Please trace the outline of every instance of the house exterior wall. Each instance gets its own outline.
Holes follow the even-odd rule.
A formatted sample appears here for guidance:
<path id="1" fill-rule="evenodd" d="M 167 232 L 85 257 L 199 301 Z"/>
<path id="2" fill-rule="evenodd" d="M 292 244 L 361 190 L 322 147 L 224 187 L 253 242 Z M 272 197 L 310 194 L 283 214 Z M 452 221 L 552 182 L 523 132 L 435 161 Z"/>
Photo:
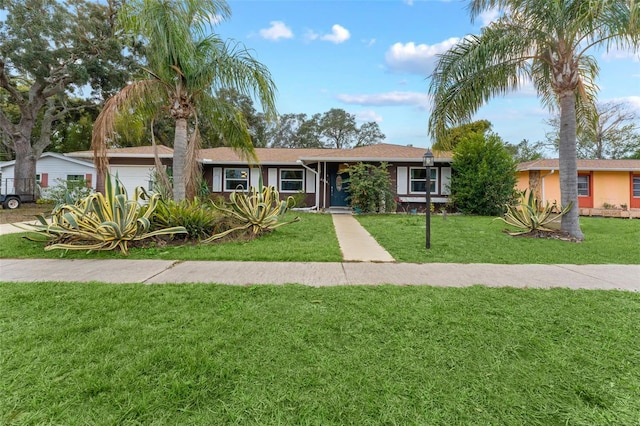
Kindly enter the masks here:
<path id="1" fill-rule="evenodd" d="M 640 208 L 640 198 L 634 197 L 632 187 L 633 177 L 640 178 L 640 173 L 625 171 L 586 171 L 580 170 L 577 175 L 589 177 L 589 196 L 579 196 L 580 214 L 586 215 L 601 214 L 605 204 L 619 208 L 625 204 L 628 208 Z M 518 171 L 516 188 L 520 190 L 536 188 L 531 173 L 540 172 L 540 177 L 538 181 L 542 200 L 551 202 L 556 201 L 560 203 L 561 198 L 559 176 L 558 170 L 553 172 L 542 170 L 543 171 Z"/>
<path id="2" fill-rule="evenodd" d="M 317 171 L 317 174 L 299 165 L 264 165 L 260 168 L 252 168 L 247 165 L 229 164 L 206 164 L 203 170 L 203 175 L 214 196 L 222 196 L 228 199 L 234 188 L 228 176 L 227 169 L 247 173 L 237 181 L 244 185 L 257 186 L 260 176 L 264 185 L 273 185 L 279 190 L 281 199 L 285 199 L 289 196 L 300 197 L 299 191 L 287 189 L 283 184 L 286 173 L 291 172 L 301 173 L 302 179 L 300 183 L 305 206 L 316 206 L 320 209 L 331 207 L 331 193 L 330 174 L 344 171 L 350 164 L 342 162 L 322 162 L 306 165 L 311 169 Z M 388 170 L 392 184 L 393 191 L 397 193 L 399 201 L 398 211 L 403 211 L 409 208 L 424 209 L 425 192 L 411 192 L 411 181 L 410 177 L 411 169 L 425 170 L 421 163 L 409 162 L 388 164 Z M 451 171 L 450 164 L 437 164 L 433 168 L 436 172 L 436 190 L 432 194 L 433 203 L 444 203 L 448 201 L 448 185 Z M 399 169 L 406 171 L 406 179 L 398 178 Z M 373 162 L 377 167 L 380 162 Z"/>
<path id="3" fill-rule="evenodd" d="M 630 186 L 629 172 L 603 172 L 595 171 L 593 174 L 593 191 L 594 203 L 593 207 L 598 208 L 603 207 L 605 203 L 619 207 L 623 204 L 629 205 Z"/>
<path id="4" fill-rule="evenodd" d="M 58 185 L 63 181 L 67 181 L 74 176 L 82 176 L 88 186 L 95 188 L 95 168 L 91 165 L 86 165 L 56 157 L 50 156 L 43 156 L 36 162 L 36 173 L 40 187 L 42 191 L 42 196 L 46 196 L 46 189 Z M 0 172 L 2 173 L 3 191 L 5 190 L 4 185 L 7 180 L 13 181 L 15 174 L 15 164 L 3 166 Z M 12 191 L 7 188 L 8 192 Z"/>

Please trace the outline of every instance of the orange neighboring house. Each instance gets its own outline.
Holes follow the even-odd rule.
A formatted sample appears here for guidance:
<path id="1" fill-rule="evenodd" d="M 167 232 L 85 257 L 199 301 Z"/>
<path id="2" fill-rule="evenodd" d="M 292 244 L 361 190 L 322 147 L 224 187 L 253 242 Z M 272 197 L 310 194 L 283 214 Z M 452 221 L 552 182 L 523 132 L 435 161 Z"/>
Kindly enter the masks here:
<path id="1" fill-rule="evenodd" d="M 600 215 L 630 217 L 640 217 L 640 160 L 578 160 L 578 192 L 580 215 Z M 559 159 L 542 159 L 533 161 L 521 163 L 517 166 L 518 175 L 517 190 L 533 189 L 540 200 L 560 203 L 559 164 Z"/>

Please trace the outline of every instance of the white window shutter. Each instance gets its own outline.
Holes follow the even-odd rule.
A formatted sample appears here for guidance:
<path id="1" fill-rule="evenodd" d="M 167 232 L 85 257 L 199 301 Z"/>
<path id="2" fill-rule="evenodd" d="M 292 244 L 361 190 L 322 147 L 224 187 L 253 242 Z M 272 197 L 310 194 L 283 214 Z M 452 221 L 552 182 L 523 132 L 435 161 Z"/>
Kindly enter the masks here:
<path id="1" fill-rule="evenodd" d="M 258 187 L 260 178 L 261 169 L 257 168 L 251 168 L 250 171 L 250 177 L 249 186 L 252 187 Z"/>
<path id="2" fill-rule="evenodd" d="M 315 173 L 309 170 L 306 170 L 306 193 L 315 193 Z"/>
<path id="3" fill-rule="evenodd" d="M 269 168 L 268 171 L 268 186 L 273 186 L 277 188 L 278 188 L 278 172 L 277 168 Z"/>
<path id="4" fill-rule="evenodd" d="M 397 195 L 406 195 L 408 187 L 408 167 L 397 167 Z"/>
<path id="5" fill-rule="evenodd" d="M 451 167 L 442 167 L 441 170 L 441 194 L 444 195 L 449 195 L 451 194 L 450 187 L 451 171 Z"/>
<path id="6" fill-rule="evenodd" d="M 213 169 L 212 188 L 212 192 L 222 192 L 222 168 L 220 167 L 214 167 Z"/>

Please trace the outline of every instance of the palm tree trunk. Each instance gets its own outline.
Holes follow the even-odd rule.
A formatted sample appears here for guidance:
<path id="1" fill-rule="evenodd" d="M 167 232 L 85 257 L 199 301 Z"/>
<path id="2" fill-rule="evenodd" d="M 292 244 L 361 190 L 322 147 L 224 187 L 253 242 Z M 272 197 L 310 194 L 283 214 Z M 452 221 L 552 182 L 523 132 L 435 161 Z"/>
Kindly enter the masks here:
<path id="1" fill-rule="evenodd" d="M 580 241 L 585 237 L 580 228 L 578 200 L 577 179 L 577 158 L 576 135 L 576 104 L 574 91 L 567 90 L 560 93 L 560 132 L 559 155 L 561 202 L 563 207 L 573 202 L 572 208 L 562 217 L 561 224 L 561 229 Z"/>
<path id="2" fill-rule="evenodd" d="M 173 194 L 175 202 L 184 200 L 186 195 L 185 176 L 185 169 L 187 157 L 187 120 L 184 118 L 177 118 L 176 123 L 174 140 L 173 165 Z"/>

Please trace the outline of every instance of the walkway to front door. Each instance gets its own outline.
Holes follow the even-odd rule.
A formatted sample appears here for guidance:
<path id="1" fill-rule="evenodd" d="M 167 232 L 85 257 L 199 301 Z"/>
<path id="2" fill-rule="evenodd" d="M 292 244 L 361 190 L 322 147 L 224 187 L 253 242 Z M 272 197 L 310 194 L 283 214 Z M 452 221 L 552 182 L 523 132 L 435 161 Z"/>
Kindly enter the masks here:
<path id="1" fill-rule="evenodd" d="M 352 215 L 346 214 L 334 214 L 332 216 L 335 230 L 343 256 L 343 260 L 349 262 L 394 262 L 395 260 L 360 224 Z"/>

